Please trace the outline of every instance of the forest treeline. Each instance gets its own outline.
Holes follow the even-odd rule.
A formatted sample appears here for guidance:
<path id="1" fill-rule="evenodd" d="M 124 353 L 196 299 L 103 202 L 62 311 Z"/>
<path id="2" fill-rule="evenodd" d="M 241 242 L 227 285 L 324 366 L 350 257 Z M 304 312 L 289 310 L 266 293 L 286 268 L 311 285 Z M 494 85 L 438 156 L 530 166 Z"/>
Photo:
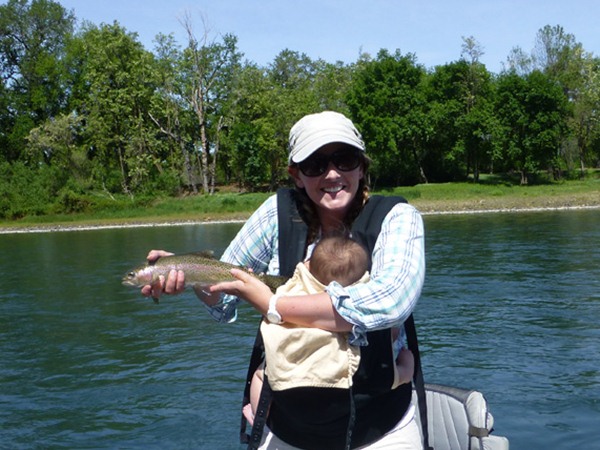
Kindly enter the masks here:
<path id="1" fill-rule="evenodd" d="M 484 173 L 516 173 L 523 185 L 542 172 L 556 178 L 581 175 L 600 164 L 600 61 L 559 25 L 538 29 L 532 53 L 513 48 L 500 74 L 490 73 L 480 61 L 484 50 L 474 37 L 464 37 L 460 59 L 431 69 L 418 64 L 417 55 L 381 49 L 377 55 L 361 54 L 353 64 L 331 63 L 285 48 L 265 68 L 243 58 L 234 34 L 211 36 L 204 28 L 198 36 L 189 15 L 182 20 L 187 42 L 176 42 L 173 35 L 157 34 L 152 50 L 145 49 L 136 34 L 118 24 L 77 23 L 74 13 L 53 0 L 8 0 L 0 9 L 0 218 L 9 219 L 27 215 L 81 211 L 95 201 L 127 196 L 132 199 L 214 192 L 219 185 L 236 185 L 244 191 L 272 189 L 287 180 L 287 137 L 290 126 L 304 114 L 329 109 L 347 113 L 361 130 L 372 159 L 371 182 L 378 187 L 471 179 L 477 182 Z"/>

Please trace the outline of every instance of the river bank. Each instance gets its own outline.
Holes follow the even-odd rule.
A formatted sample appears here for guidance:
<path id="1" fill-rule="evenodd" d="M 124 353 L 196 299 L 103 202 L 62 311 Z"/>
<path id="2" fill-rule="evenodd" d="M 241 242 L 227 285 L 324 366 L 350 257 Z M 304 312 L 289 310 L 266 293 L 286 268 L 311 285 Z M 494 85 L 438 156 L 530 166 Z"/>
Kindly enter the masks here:
<path id="1" fill-rule="evenodd" d="M 600 191 L 567 195 L 562 195 L 535 197 L 488 197 L 477 199 L 409 199 L 410 203 L 420 210 L 423 215 L 511 213 L 564 210 L 600 209 Z M 166 218 L 158 216 L 150 216 L 142 218 L 113 220 L 107 219 L 32 224 L 21 224 L 17 222 L 0 224 L 0 234 L 36 233 L 70 231 L 80 231 L 101 229 L 178 226 L 211 223 L 237 223 L 245 221 L 252 212 L 245 212 L 212 214 L 208 213 L 200 213 L 193 217 L 188 213 L 182 217 L 170 216 Z"/>

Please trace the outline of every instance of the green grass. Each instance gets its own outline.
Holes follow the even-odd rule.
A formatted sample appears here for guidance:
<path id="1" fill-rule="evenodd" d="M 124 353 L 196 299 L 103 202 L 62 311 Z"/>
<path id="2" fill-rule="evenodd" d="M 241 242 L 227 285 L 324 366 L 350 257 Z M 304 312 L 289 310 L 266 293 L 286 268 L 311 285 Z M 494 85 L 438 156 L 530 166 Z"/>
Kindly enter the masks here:
<path id="1" fill-rule="evenodd" d="M 402 187 L 376 192 L 385 195 L 402 195 L 423 212 L 530 209 L 535 208 L 556 208 L 580 206 L 600 206 L 600 173 L 596 171 L 583 180 L 572 180 L 520 186 L 498 177 L 487 177 L 479 183 L 466 182 L 462 183 L 424 184 L 411 187 Z M 86 225 L 125 224 L 147 222 L 245 220 L 271 193 L 234 193 L 228 192 L 211 195 L 202 195 L 177 198 L 132 198 L 124 196 L 108 200 L 103 198 L 86 211 L 72 214 L 29 216 L 16 221 L 0 221 L 0 228 L 60 225 L 65 226 Z"/>
<path id="2" fill-rule="evenodd" d="M 523 186 L 507 183 L 498 182 L 430 184 L 422 185 L 406 188 L 396 188 L 385 193 L 404 195 L 412 203 L 424 211 L 507 209 L 553 208 L 582 206 L 600 206 L 600 177 L 594 176 L 581 180 L 573 180 Z"/>

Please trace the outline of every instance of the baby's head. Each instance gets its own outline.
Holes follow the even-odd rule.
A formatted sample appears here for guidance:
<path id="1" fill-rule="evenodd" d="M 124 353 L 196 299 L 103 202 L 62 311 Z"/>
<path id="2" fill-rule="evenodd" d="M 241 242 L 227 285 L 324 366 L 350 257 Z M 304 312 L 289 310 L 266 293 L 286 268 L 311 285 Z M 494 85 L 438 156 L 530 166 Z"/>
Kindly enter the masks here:
<path id="1" fill-rule="evenodd" d="M 359 280 L 369 268 L 370 260 L 368 253 L 362 245 L 346 236 L 340 235 L 334 235 L 322 238 L 314 249 L 309 264 L 310 272 L 324 285 L 328 285 L 331 281 L 336 281 L 343 286 L 348 286 Z"/>

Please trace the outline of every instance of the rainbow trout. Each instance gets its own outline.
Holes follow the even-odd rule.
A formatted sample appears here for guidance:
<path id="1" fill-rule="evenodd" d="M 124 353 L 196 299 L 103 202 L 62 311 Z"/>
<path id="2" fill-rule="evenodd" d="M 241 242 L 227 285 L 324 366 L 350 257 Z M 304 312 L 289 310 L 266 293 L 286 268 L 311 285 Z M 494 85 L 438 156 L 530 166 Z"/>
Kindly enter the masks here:
<path id="1" fill-rule="evenodd" d="M 209 252 L 202 252 L 161 257 L 152 264 L 146 264 L 128 271 L 122 279 L 123 285 L 138 287 L 155 283 L 161 275 L 166 278 L 171 270 L 184 270 L 186 285 L 204 284 L 208 285 L 226 281 L 232 281 L 236 279 L 230 273 L 232 268 L 244 268 L 216 260 Z M 267 285 L 273 291 L 288 280 L 284 277 L 250 273 Z"/>

